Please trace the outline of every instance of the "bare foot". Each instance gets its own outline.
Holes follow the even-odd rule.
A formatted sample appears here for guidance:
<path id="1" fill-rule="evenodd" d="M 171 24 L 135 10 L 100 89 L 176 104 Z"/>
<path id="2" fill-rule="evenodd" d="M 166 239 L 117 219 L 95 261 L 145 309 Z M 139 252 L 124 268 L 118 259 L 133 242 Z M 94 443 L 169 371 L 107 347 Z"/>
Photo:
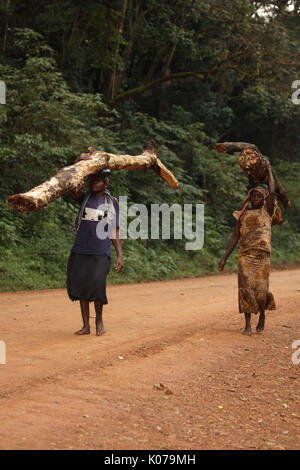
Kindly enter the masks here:
<path id="1" fill-rule="evenodd" d="M 264 312 L 260 314 L 259 320 L 257 324 L 256 329 L 257 333 L 259 333 L 263 331 L 264 330 L 265 322 L 265 316 Z"/>
<path id="2" fill-rule="evenodd" d="M 252 335 L 252 331 L 251 328 L 246 328 L 242 333 L 244 335 L 252 336 L 250 335 Z"/>
<path id="3" fill-rule="evenodd" d="M 103 325 L 102 327 L 100 327 L 96 328 L 96 336 L 99 336 L 104 334 L 105 332 Z"/>
<path id="4" fill-rule="evenodd" d="M 263 331 L 264 331 L 264 324 L 261 324 L 259 322 L 256 328 L 257 333 L 259 333 Z"/>
<path id="5" fill-rule="evenodd" d="M 90 333 L 90 327 L 83 327 L 82 329 L 75 332 L 74 334 L 79 335 L 91 334 Z"/>

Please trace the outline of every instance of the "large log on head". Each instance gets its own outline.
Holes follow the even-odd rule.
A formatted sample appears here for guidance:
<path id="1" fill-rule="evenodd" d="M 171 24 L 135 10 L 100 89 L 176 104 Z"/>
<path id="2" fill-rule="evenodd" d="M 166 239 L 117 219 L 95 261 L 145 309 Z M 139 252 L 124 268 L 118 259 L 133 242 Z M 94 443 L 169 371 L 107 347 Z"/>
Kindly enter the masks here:
<path id="1" fill-rule="evenodd" d="M 86 177 L 98 172 L 104 168 L 108 168 L 112 170 L 141 170 L 152 169 L 174 189 L 179 187 L 178 181 L 175 177 L 162 163 L 157 156 L 153 146 L 145 144 L 143 152 L 139 155 L 135 156 L 127 155 L 118 155 L 112 154 L 89 147 L 88 153 L 83 154 L 77 159 L 75 164 L 61 169 L 55 176 L 36 187 L 25 193 L 12 195 L 8 197 L 8 204 L 17 208 L 19 212 L 24 213 L 32 211 L 36 211 L 68 192 L 76 190 Z"/>
<path id="2" fill-rule="evenodd" d="M 231 154 L 237 152 L 241 152 L 238 161 L 241 168 L 248 176 L 250 185 L 256 183 L 261 183 L 268 184 L 268 171 L 266 162 L 266 158 L 260 151 L 256 145 L 242 142 L 223 142 L 216 144 L 216 147 L 219 152 Z M 272 168 L 275 182 L 275 191 L 278 198 L 286 209 L 291 207 L 291 201 L 286 191 L 281 184 L 273 169 Z"/>

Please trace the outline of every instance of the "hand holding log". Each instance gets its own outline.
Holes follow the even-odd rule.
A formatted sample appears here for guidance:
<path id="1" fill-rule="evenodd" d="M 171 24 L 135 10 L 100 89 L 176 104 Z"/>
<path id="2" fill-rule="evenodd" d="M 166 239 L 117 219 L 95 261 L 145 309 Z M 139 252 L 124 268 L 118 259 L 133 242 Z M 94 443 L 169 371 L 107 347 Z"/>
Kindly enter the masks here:
<path id="1" fill-rule="evenodd" d="M 77 158 L 75 164 L 61 169 L 55 176 L 36 187 L 25 193 L 12 195 L 8 197 L 8 201 L 9 205 L 16 207 L 19 212 L 24 213 L 38 210 L 59 197 L 70 191 L 74 191 L 81 184 L 85 177 L 98 172 L 104 168 L 108 168 L 112 170 L 145 170 L 151 168 L 175 190 L 179 187 L 178 181 L 175 177 L 163 164 L 156 155 L 155 145 L 145 144 L 143 152 L 138 156 L 109 154 L 107 152 L 95 150 L 93 147 L 89 147 L 88 152 Z"/>

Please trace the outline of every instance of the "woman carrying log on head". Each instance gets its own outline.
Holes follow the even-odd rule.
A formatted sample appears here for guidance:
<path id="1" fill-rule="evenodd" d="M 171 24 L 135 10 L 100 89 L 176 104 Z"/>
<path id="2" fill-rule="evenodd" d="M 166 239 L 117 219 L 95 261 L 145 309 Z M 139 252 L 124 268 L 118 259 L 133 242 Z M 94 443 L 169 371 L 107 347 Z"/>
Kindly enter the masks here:
<path id="1" fill-rule="evenodd" d="M 258 324 L 255 331 L 260 332 L 264 330 L 265 320 L 265 310 L 272 310 L 276 309 L 273 295 L 269 290 L 270 259 L 271 249 L 271 233 L 272 219 L 274 211 L 275 197 L 275 183 L 271 165 L 267 161 L 268 175 L 268 186 L 260 183 L 250 189 L 246 200 L 241 211 L 236 211 L 233 215 L 237 220 L 235 228 L 225 253 L 219 264 L 219 270 L 223 271 L 228 257 L 232 252 L 239 239 L 238 286 L 239 312 L 245 314 L 245 327 L 243 334 L 251 335 L 251 313 L 260 313 Z M 250 201 L 251 208 L 248 207 Z"/>
<path id="2" fill-rule="evenodd" d="M 89 314 L 89 302 L 94 300 L 96 313 L 96 335 L 104 333 L 102 315 L 103 305 L 107 303 L 106 292 L 106 278 L 110 268 L 110 238 L 117 253 L 116 273 L 118 273 L 123 269 L 122 250 L 119 235 L 119 210 L 117 200 L 107 191 L 108 179 L 104 169 L 111 171 L 120 170 L 135 170 L 144 171 L 150 168 L 159 175 L 173 189 L 178 189 L 179 185 L 177 180 L 171 171 L 167 169 L 157 156 L 155 142 L 151 141 L 145 143 L 142 153 L 134 156 L 126 154 L 122 155 L 112 154 L 89 147 L 87 153 L 83 153 L 76 159 L 75 164 L 60 169 L 56 175 L 25 193 L 15 194 L 8 197 L 8 203 L 22 213 L 39 210 L 68 192 L 81 204 L 76 221 L 77 235 L 68 261 L 67 280 L 68 293 L 71 300 L 80 300 L 83 323 L 83 328 L 75 333 L 81 335 L 90 333 Z M 89 177 L 90 189 L 89 193 L 82 193 L 82 188 L 85 177 Z M 106 231 L 110 234 L 108 239 Z M 114 218 L 115 224 L 111 223 Z"/>
<path id="3" fill-rule="evenodd" d="M 90 192 L 84 193 L 79 189 L 70 193 L 81 205 L 74 224 L 77 231 L 76 238 L 69 257 L 67 271 L 67 287 L 69 298 L 73 301 L 80 300 L 83 327 L 74 334 L 81 335 L 90 334 L 89 313 L 89 302 L 94 301 L 96 316 L 96 336 L 105 333 L 102 316 L 103 305 L 107 304 L 106 289 L 106 279 L 110 269 L 111 247 L 111 239 L 117 255 L 116 272 L 119 273 L 123 267 L 121 242 L 119 236 L 119 208 L 117 200 L 111 196 L 107 189 L 109 183 L 108 176 L 110 170 L 103 170 L 89 177 Z"/>

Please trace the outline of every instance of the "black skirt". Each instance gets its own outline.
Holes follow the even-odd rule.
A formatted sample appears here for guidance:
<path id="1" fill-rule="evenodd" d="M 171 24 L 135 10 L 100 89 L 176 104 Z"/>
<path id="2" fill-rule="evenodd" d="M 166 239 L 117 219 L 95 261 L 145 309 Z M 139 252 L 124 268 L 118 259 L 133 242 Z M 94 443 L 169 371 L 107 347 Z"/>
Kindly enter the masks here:
<path id="1" fill-rule="evenodd" d="M 103 304 L 107 304 L 108 303 L 106 295 L 106 279 L 110 269 L 110 260 L 109 256 L 77 254 L 71 252 L 68 262 L 67 269 L 67 289 L 69 298 L 73 301 L 84 299 L 91 301 L 98 300 Z"/>

